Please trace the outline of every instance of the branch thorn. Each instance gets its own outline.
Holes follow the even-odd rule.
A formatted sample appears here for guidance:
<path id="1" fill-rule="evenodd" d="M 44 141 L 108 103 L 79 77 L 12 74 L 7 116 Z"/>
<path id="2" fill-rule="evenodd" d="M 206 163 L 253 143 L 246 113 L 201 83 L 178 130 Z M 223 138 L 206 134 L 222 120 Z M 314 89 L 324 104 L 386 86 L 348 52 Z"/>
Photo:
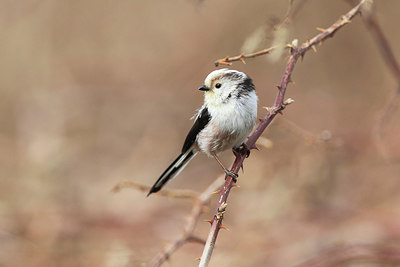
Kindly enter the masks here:
<path id="1" fill-rule="evenodd" d="M 315 29 L 323 33 L 327 30 L 326 29 L 318 27 Z"/>
<path id="2" fill-rule="evenodd" d="M 223 225 L 221 225 L 220 228 L 225 230 L 230 231 L 230 229 Z"/>
<path id="3" fill-rule="evenodd" d="M 305 55 L 304 51 L 303 53 L 301 53 L 300 57 L 301 55 L 301 61 L 303 61 Z"/>
<path id="4" fill-rule="evenodd" d="M 317 50 L 314 44 L 313 46 L 312 44 L 312 48 L 315 53 L 317 53 Z"/>
<path id="5" fill-rule="evenodd" d="M 212 192 L 211 195 L 216 194 L 220 194 L 221 191 L 219 190 Z"/>
<path id="6" fill-rule="evenodd" d="M 341 18 L 344 24 L 352 23 L 351 22 L 351 20 L 344 16 L 341 17 Z"/>
<path id="7" fill-rule="evenodd" d="M 204 220 L 204 222 L 208 222 L 208 223 L 212 224 L 212 220 Z"/>
<path id="8" fill-rule="evenodd" d="M 245 59 L 244 61 L 244 56 L 242 53 L 239 58 L 242 63 L 245 64 L 246 64 Z"/>
<path id="9" fill-rule="evenodd" d="M 240 187 L 237 183 L 233 183 L 232 186 L 233 187 L 240 188 Z"/>
<path id="10" fill-rule="evenodd" d="M 252 144 L 254 145 L 250 147 L 251 150 L 254 149 L 259 151 L 259 148 L 255 145 L 257 144 Z"/>

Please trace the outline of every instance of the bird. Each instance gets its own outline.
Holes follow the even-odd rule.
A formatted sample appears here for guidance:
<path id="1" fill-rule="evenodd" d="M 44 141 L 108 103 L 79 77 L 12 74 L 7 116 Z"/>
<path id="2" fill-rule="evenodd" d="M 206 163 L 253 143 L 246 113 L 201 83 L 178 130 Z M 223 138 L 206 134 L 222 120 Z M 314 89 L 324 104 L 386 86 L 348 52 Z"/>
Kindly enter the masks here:
<path id="1" fill-rule="evenodd" d="M 245 148 L 248 154 L 249 150 L 245 145 L 244 141 L 254 127 L 257 117 L 257 109 L 258 99 L 252 79 L 246 74 L 240 71 L 224 68 L 212 71 L 206 78 L 203 85 L 197 89 L 204 92 L 204 103 L 195 117 L 195 121 L 184 142 L 181 153 L 159 177 L 151 188 L 147 196 L 160 190 L 169 181 L 175 177 L 184 169 L 191 159 L 195 157 L 199 152 L 203 152 L 209 157 L 213 157 L 223 169 L 226 174 L 231 176 L 236 180 L 237 174 L 230 171 L 222 164 L 218 157 L 220 153 L 228 149 L 232 149 L 235 155 Z"/>

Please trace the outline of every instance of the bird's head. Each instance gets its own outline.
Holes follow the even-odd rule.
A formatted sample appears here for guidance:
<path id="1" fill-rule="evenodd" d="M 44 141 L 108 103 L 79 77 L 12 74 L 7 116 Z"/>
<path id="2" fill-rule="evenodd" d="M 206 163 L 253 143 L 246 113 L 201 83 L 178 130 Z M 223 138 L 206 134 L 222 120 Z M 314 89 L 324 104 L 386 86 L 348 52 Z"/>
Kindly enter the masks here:
<path id="1" fill-rule="evenodd" d="M 219 105 L 228 103 L 232 103 L 236 100 L 248 96 L 249 93 L 255 90 L 254 86 L 250 77 L 248 77 L 245 73 L 234 70 L 225 69 L 219 69 L 212 72 L 207 76 L 203 85 L 198 89 L 205 92 L 205 101 L 207 105 Z"/>

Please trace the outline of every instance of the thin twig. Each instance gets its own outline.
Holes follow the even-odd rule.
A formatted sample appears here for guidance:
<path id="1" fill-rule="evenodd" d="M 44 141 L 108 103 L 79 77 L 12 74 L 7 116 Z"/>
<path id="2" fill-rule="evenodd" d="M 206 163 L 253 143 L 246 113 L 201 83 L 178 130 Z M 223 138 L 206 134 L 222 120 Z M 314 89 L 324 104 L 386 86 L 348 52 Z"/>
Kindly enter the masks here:
<path id="1" fill-rule="evenodd" d="M 225 177 L 221 176 L 215 180 L 204 192 L 200 194 L 198 199 L 193 206 L 190 217 L 189 217 L 185 226 L 184 231 L 175 241 L 153 258 L 150 264 L 150 266 L 154 267 L 161 266 L 165 261 L 169 259 L 172 254 L 183 245 L 188 242 L 195 242 L 205 244 L 205 240 L 202 239 L 194 235 L 194 231 L 198 222 L 200 217 L 204 210 L 204 208 L 208 201 L 215 191 L 223 185 Z"/>
<path id="2" fill-rule="evenodd" d="M 289 0 L 289 4 L 285 15 L 284 18 L 281 20 L 282 21 L 273 26 L 276 28 L 278 28 L 286 24 L 286 25 L 292 22 L 294 18 L 298 13 L 304 5 L 308 0 L 297 0 L 297 5 L 294 4 L 295 1 L 293 0 Z"/>
<path id="3" fill-rule="evenodd" d="M 398 104 L 400 95 L 400 82 L 397 86 L 396 90 L 391 93 L 390 94 L 386 102 L 383 106 L 382 110 L 378 113 L 378 118 L 372 129 L 372 136 L 376 145 L 377 149 L 384 159 L 390 161 L 390 157 L 387 146 L 384 142 L 383 137 L 382 130 L 384 126 L 389 119 L 389 115 L 392 114 Z"/>
<path id="4" fill-rule="evenodd" d="M 288 22 L 292 21 L 293 19 L 301 9 L 308 0 L 295 1 L 298 2 L 299 2 L 296 7 L 294 4 L 294 0 L 290 0 L 289 3 L 288 9 L 284 19 L 283 22 L 287 23 Z"/>
<path id="5" fill-rule="evenodd" d="M 363 15 L 363 21 L 367 29 L 375 41 L 377 45 L 380 52 L 381 56 L 385 63 L 387 67 L 392 74 L 397 83 L 397 87 L 394 91 L 389 97 L 388 100 L 383 107 L 378 116 L 378 118 L 372 130 L 372 135 L 378 150 L 384 158 L 388 158 L 387 148 L 383 141 L 382 133 L 382 129 L 389 116 L 392 112 L 396 105 L 399 100 L 400 94 L 400 65 L 395 56 L 393 50 L 378 21 L 374 7 L 370 7 L 369 12 L 365 12 L 368 14 Z M 354 1 L 352 0 L 346 0 L 351 5 Z"/>
<path id="6" fill-rule="evenodd" d="M 166 189 L 161 191 L 157 192 L 157 195 L 165 196 L 171 198 L 176 198 L 193 199 L 197 200 L 200 197 L 198 193 L 194 191 L 188 190 L 168 190 Z M 112 193 L 116 193 L 120 191 L 125 188 L 130 188 L 138 190 L 143 192 L 147 192 L 149 191 L 151 187 L 146 185 L 131 181 L 122 181 L 117 184 L 110 190 Z"/>
<path id="7" fill-rule="evenodd" d="M 335 247 L 321 253 L 299 264 L 295 265 L 297 267 L 316 267 L 343 266 L 355 261 L 360 262 L 372 262 L 379 265 L 379 266 L 384 265 L 398 266 L 400 263 L 400 247 L 395 245 L 379 244 L 349 244 Z"/>
<path id="8" fill-rule="evenodd" d="M 359 4 L 342 17 L 331 26 L 320 33 L 310 40 L 297 47 L 294 42 L 291 48 L 291 54 L 288 60 L 284 74 L 278 87 L 278 93 L 272 107 L 268 109 L 266 116 L 262 119 L 260 123 L 249 138 L 246 144 L 249 149 L 253 149 L 256 148 L 255 144 L 257 140 L 272 121 L 278 113 L 280 113 L 286 106 L 284 98 L 288 84 L 291 82 L 291 76 L 296 63 L 299 58 L 304 56 L 305 53 L 316 45 L 321 43 L 326 39 L 333 36 L 334 33 L 347 24 L 351 22 L 351 19 L 359 13 L 364 4 L 368 3 L 372 0 L 361 0 Z M 227 175 L 225 184 L 220 192 L 220 195 L 214 215 L 210 231 L 203 252 L 199 266 L 203 267 L 208 266 L 216 241 L 218 233 L 221 228 L 224 215 L 227 205 L 227 199 L 231 189 L 235 184 L 231 176 Z M 246 157 L 245 151 L 237 156 L 233 164 L 231 171 L 237 173 L 242 165 Z"/>
<path id="9" fill-rule="evenodd" d="M 232 63 L 230 62 L 241 61 L 245 64 L 245 59 L 249 58 L 253 58 L 258 56 L 265 55 L 270 53 L 277 47 L 269 47 L 271 48 L 261 50 L 253 53 L 247 54 L 242 54 L 237 56 L 231 57 L 227 57 L 220 59 L 216 60 L 214 63 L 217 68 L 220 65 L 232 65 Z"/>
<path id="10" fill-rule="evenodd" d="M 283 20 L 279 23 L 273 26 L 274 30 L 272 43 L 272 45 L 280 47 L 273 52 L 275 53 L 268 58 L 272 62 L 276 62 L 281 59 L 284 55 L 286 46 L 284 45 L 288 42 L 290 34 L 290 27 L 294 19 L 297 14 L 305 4 L 308 0 L 297 0 L 295 5 L 293 0 L 289 0 L 288 8 L 285 16 Z"/>

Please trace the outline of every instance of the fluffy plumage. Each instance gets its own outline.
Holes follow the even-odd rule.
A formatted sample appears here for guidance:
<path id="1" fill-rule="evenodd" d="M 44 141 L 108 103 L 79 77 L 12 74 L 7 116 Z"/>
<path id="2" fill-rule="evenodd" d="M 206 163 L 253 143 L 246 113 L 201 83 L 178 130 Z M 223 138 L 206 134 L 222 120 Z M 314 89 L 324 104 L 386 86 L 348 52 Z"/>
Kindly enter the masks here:
<path id="1" fill-rule="evenodd" d="M 164 172 L 155 183 L 151 189 L 148 195 L 155 192 L 159 191 L 167 182 L 175 177 L 199 151 L 204 153 L 210 157 L 215 157 L 223 151 L 232 148 L 238 148 L 244 141 L 253 128 L 257 117 L 257 97 L 253 83 L 250 77 L 243 73 L 238 71 L 225 69 L 220 69 L 210 73 L 206 78 L 204 84 L 198 89 L 204 91 L 204 105 L 200 108 L 193 126 L 189 132 L 184 143 L 181 153 L 177 158 Z"/>

